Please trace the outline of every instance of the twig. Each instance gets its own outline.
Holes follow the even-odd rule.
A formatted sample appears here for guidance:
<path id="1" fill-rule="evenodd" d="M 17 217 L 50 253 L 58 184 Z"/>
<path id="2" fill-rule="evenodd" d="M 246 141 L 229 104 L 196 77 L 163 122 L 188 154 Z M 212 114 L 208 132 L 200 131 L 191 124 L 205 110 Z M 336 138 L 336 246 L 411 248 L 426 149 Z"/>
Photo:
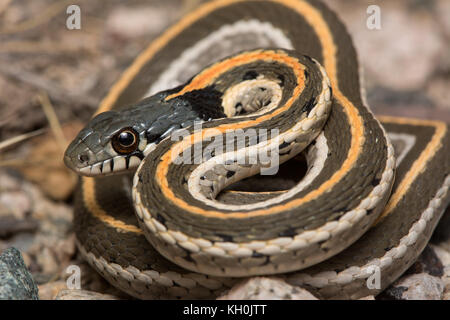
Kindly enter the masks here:
<path id="1" fill-rule="evenodd" d="M 0 151 L 12 145 L 23 141 L 41 134 L 45 132 L 47 128 L 44 128 L 31 132 L 19 135 L 8 139 L 2 142 L 0 142 Z"/>
<path id="2" fill-rule="evenodd" d="M 60 124 L 54 109 L 50 101 L 48 96 L 45 92 L 41 92 L 38 96 L 40 102 L 44 112 L 59 146 L 62 151 L 65 149 L 67 142 Z"/>
<path id="3" fill-rule="evenodd" d="M 0 48 L 0 53 L 25 53 L 38 54 L 45 53 L 49 55 L 56 54 L 61 54 L 81 52 L 85 51 L 90 52 L 86 47 L 80 46 L 74 46 L 62 45 L 58 43 L 54 42 L 42 41 L 13 41 L 2 43 L 2 46 Z"/>
<path id="4" fill-rule="evenodd" d="M 44 167 L 45 166 L 49 167 L 49 162 L 44 159 L 38 159 L 40 160 L 33 159 L 14 158 L 10 159 L 0 160 L 0 167 L 19 168 L 28 167 L 33 165 L 34 166 L 40 166 Z"/>

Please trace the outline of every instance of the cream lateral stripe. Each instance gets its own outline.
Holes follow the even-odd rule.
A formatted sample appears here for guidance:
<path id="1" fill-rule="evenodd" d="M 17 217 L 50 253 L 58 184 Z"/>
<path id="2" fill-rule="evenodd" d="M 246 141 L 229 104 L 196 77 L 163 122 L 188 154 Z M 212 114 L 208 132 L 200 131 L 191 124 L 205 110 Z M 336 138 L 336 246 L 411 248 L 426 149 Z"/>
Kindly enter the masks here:
<path id="1" fill-rule="evenodd" d="M 183 51 L 179 57 L 172 62 L 166 70 L 161 73 L 161 74 L 144 96 L 144 97 L 152 95 L 160 91 L 175 87 L 182 84 L 177 77 L 177 75 L 189 69 L 189 64 L 195 62 L 196 58 L 202 54 L 215 44 L 223 40 L 227 37 L 239 34 L 244 30 L 263 35 L 270 38 L 273 43 L 275 43 L 275 47 L 287 49 L 293 49 L 292 43 L 283 33 L 280 29 L 276 28 L 271 24 L 267 22 L 262 22 L 254 19 L 243 21 L 238 21 L 232 24 L 224 25 L 217 30 L 206 37 L 200 40 L 193 46 Z M 225 57 L 222 57 L 217 57 L 220 59 Z"/>
<path id="2" fill-rule="evenodd" d="M 137 233 L 142 234 L 142 230 L 132 225 L 127 224 L 108 215 L 105 211 L 100 208 L 95 199 L 94 178 L 83 177 L 81 178 L 82 184 L 82 188 L 84 200 L 88 210 L 94 214 L 97 218 L 104 222 L 108 225 L 112 227 L 118 228 L 124 231 L 133 232 Z M 397 124 L 407 124 L 411 123 L 416 125 L 431 126 L 444 126 L 445 128 L 445 123 L 437 121 L 423 120 L 403 118 L 392 117 L 384 116 L 379 116 L 378 119 L 383 122 Z M 408 174 L 410 174 L 412 170 L 408 170 Z M 282 191 L 279 193 L 284 193 L 287 191 Z M 381 220 L 376 222 L 377 225 Z M 233 191 L 226 191 L 229 192 L 235 192 Z M 239 193 L 245 193 L 244 191 Z M 433 140 L 436 136 L 435 134 Z"/>
<path id="3" fill-rule="evenodd" d="M 416 136 L 408 134 L 402 133 L 395 133 L 391 132 L 387 134 L 391 140 L 399 140 L 405 143 L 405 147 L 400 154 L 397 155 L 396 160 L 396 166 L 398 167 L 399 165 L 410 151 L 413 147 L 416 141 Z"/>
<path id="4" fill-rule="evenodd" d="M 388 151 L 386 165 L 379 186 L 373 189 L 367 197 L 362 200 L 356 208 L 343 214 L 338 221 L 334 221 L 328 222 L 314 230 L 309 230 L 301 233 L 291 238 L 287 237 L 280 237 L 269 240 L 236 243 L 226 242 L 215 242 L 200 238 L 194 238 L 180 231 L 176 231 L 169 229 L 151 216 L 146 207 L 142 206 L 140 195 L 136 190 L 137 175 L 135 175 L 133 186 L 133 194 L 135 206 L 138 215 L 144 222 L 148 229 L 160 239 L 172 243 L 176 243 L 186 250 L 196 253 L 202 250 L 210 254 L 225 257 L 249 257 L 255 252 L 267 255 L 275 255 L 289 250 L 303 248 L 309 244 L 321 242 L 331 237 L 335 237 L 365 217 L 367 211 L 373 208 L 379 200 L 385 193 L 390 191 L 390 183 L 393 177 L 393 171 L 395 166 L 394 151 L 392 145 L 388 144 Z M 269 245 L 274 249 L 269 252 L 264 249 Z M 263 244 L 260 249 L 253 249 Z"/>
<path id="5" fill-rule="evenodd" d="M 274 2 L 282 4 L 289 7 L 304 17 L 316 33 L 322 45 L 324 58 L 324 65 L 334 90 L 334 96 L 342 104 L 347 115 L 350 123 L 352 135 L 351 144 L 348 155 L 343 164 L 341 170 L 336 171 L 329 180 L 302 198 L 293 200 L 285 205 L 270 208 L 270 213 L 276 213 L 292 207 L 297 207 L 306 202 L 314 199 L 338 183 L 353 166 L 359 157 L 364 140 L 364 130 L 363 121 L 358 111 L 355 107 L 339 90 L 336 72 L 336 48 L 330 31 L 326 23 L 319 12 L 309 4 L 303 1 L 279 0 L 271 0 Z M 182 199 L 176 198 L 169 186 L 166 178 L 168 167 L 167 163 L 162 167 L 162 161 L 158 166 L 158 176 L 157 180 L 166 199 L 182 209 L 198 214 L 225 218 L 224 214 L 218 211 L 210 211 L 188 204 Z M 251 213 L 235 212 L 231 214 L 227 214 L 226 218 L 244 216 L 254 216 L 266 214 L 267 210 L 259 209 Z M 171 159 L 170 151 L 161 158 Z M 222 1 L 212 3 L 223 3 Z"/>
<path id="6" fill-rule="evenodd" d="M 450 184 L 450 174 L 444 181 L 443 185 L 439 188 L 434 197 L 429 203 L 427 208 L 423 211 L 418 221 L 413 224 L 406 235 L 400 239 L 398 245 L 392 248 L 381 257 L 373 259 L 361 267 L 357 266 L 352 266 L 338 273 L 334 271 L 325 271 L 312 275 L 305 273 L 296 273 L 291 277 L 287 277 L 291 283 L 298 285 L 302 285 L 306 284 L 317 288 L 321 288 L 338 283 L 342 284 L 350 283 L 356 279 L 366 279 L 371 276 L 374 272 L 369 272 L 369 268 L 375 266 L 381 267 L 381 272 L 397 260 L 403 258 L 407 251 L 407 247 L 415 244 L 419 235 L 424 231 L 428 223 L 433 220 L 435 214 L 439 214 L 438 210 L 442 203 L 441 200 L 446 197 Z M 338 280 L 346 277 L 346 281 L 343 283 Z"/>
<path id="7" fill-rule="evenodd" d="M 435 127 L 435 132 L 431 140 L 415 161 L 395 191 L 391 196 L 383 212 L 377 219 L 373 226 L 375 226 L 391 213 L 398 203 L 406 193 L 410 186 L 425 168 L 431 158 L 430 155 L 434 155 L 442 145 L 441 141 L 447 131 L 447 127 L 445 123 L 435 121 L 408 119 L 404 118 L 403 120 L 396 118 L 383 116 L 378 118 L 384 122 L 388 122 L 404 124 L 406 123 L 425 126 L 431 126 Z"/>
<path id="8" fill-rule="evenodd" d="M 237 210 L 252 210 L 281 202 L 293 196 L 299 192 L 305 187 L 305 183 L 300 182 L 298 185 L 282 195 L 269 200 L 247 205 L 226 205 L 214 200 L 210 200 L 200 194 L 199 189 L 199 179 L 206 171 L 212 169 L 217 164 L 225 164 L 225 159 L 231 159 L 231 157 L 227 157 L 228 153 L 214 157 L 198 166 L 192 173 L 188 181 L 188 187 L 192 196 L 206 204 L 220 209 Z M 318 118 L 327 116 L 330 108 L 330 98 L 329 85 L 324 68 L 320 68 L 323 76 L 322 91 L 318 98 L 319 103 L 309 112 L 308 116 L 293 127 L 277 137 L 280 144 L 284 141 L 288 140 L 292 141 L 301 135 L 310 131 L 310 124 Z M 256 149 L 261 148 L 257 152 L 267 153 L 267 149 L 271 148 L 271 139 L 246 149 L 251 153 L 250 149 Z M 320 170 L 318 168 L 323 166 L 327 155 L 327 151 L 322 154 L 321 165 L 317 164 L 312 172 L 315 173 L 309 179 L 318 175 Z M 328 150 L 326 144 L 325 138 L 322 134 L 322 140 L 316 139 L 316 145 L 325 145 L 325 149 Z M 230 152 L 229 154 L 233 154 L 235 152 Z"/>
<path id="9" fill-rule="evenodd" d="M 317 149 L 316 153 L 318 154 L 312 162 L 312 167 L 297 185 L 288 190 L 279 192 L 278 196 L 271 198 L 267 200 L 250 204 L 228 205 L 215 200 L 206 199 L 206 197 L 196 197 L 197 199 L 210 206 L 214 206 L 221 209 L 234 210 L 253 210 L 257 208 L 264 207 L 278 203 L 287 199 L 300 192 L 305 188 L 310 185 L 319 174 L 323 168 L 327 157 L 328 147 L 325 136 L 322 132 L 316 139 L 315 149 Z M 196 174 L 197 170 L 201 170 L 207 163 L 207 161 L 195 169 L 192 173 L 189 179 L 188 184 L 190 192 L 198 192 L 198 188 L 189 187 L 195 182 L 191 182 L 191 177 L 196 175 L 198 176 L 202 174 Z M 277 192 L 270 192 L 271 195 Z M 227 192 L 233 192 L 232 190 Z M 261 192 L 257 193 L 261 195 Z"/>

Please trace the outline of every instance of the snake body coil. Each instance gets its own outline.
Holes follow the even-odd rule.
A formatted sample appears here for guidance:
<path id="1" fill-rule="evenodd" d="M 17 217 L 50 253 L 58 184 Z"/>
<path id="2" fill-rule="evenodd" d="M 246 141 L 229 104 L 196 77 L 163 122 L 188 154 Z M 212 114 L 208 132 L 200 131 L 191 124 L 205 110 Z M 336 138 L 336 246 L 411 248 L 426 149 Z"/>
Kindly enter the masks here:
<path id="1" fill-rule="evenodd" d="M 151 44 L 128 70 L 103 101 L 98 113 L 67 149 L 65 163 L 80 174 L 97 178 L 83 177 L 77 198 L 75 223 L 79 248 L 89 262 L 113 284 L 133 295 L 144 298 L 165 297 L 211 297 L 230 287 L 238 277 L 292 272 L 284 277 L 292 283 L 308 285 L 325 297 L 356 297 L 367 295 L 369 289 L 363 285 L 370 264 L 391 271 L 383 284 L 384 288 L 403 272 L 420 246 L 424 246 L 446 203 L 449 179 L 430 164 L 445 158 L 446 171 L 449 166 L 445 154 L 448 137 L 446 125 L 422 124 L 434 128 L 422 156 L 417 156 L 418 168 L 408 163 L 398 167 L 400 182 L 391 193 L 395 172 L 394 150 L 384 129 L 363 103 L 359 82 L 357 59 L 350 37 L 334 13 L 317 1 L 278 0 L 262 1 L 219 0 L 205 4 L 184 18 Z M 359 240 L 376 221 L 377 225 L 385 223 L 396 209 L 401 210 L 412 184 L 420 181 L 420 165 L 438 178 L 429 199 L 440 198 L 439 203 L 418 205 L 418 210 L 402 218 L 407 227 L 421 219 L 420 210 L 434 209 L 428 214 L 429 228 L 422 227 L 423 240 L 419 242 L 419 230 L 404 229 L 397 233 L 404 238 L 374 235 L 377 240 Z M 251 192 L 223 191 L 232 184 L 259 173 L 276 173 L 278 165 L 288 161 L 295 164 L 295 157 L 303 151 L 308 167 L 303 179 L 294 183 L 290 189 L 276 192 Z M 136 170 L 131 185 L 127 176 L 114 174 Z M 328 261 L 306 270 L 294 272 L 317 264 L 331 257 Z M 382 232 L 373 226 L 367 234 Z"/>

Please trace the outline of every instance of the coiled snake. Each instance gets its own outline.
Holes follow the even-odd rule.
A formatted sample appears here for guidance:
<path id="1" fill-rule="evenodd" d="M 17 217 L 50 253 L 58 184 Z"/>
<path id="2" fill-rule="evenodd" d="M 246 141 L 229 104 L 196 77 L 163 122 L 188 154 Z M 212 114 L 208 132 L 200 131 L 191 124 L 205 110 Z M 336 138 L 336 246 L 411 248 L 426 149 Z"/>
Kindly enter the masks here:
<path id="1" fill-rule="evenodd" d="M 213 298 L 245 276 L 277 274 L 293 284 L 305 286 L 325 298 L 355 298 L 377 294 L 408 268 L 424 247 L 448 202 L 449 168 L 449 134 L 446 124 L 438 122 L 382 117 L 383 127 L 366 106 L 360 86 L 357 58 L 350 36 L 334 13 L 318 1 L 286 0 L 251 1 L 217 0 L 204 4 L 183 18 L 150 44 L 113 87 L 94 117 L 66 150 L 65 164 L 82 175 L 76 198 L 75 223 L 78 247 L 85 258 L 112 284 L 134 296 L 142 298 Z M 231 190 L 226 187 L 261 172 L 267 180 L 247 179 L 247 190 Z M 381 286 L 374 288 L 365 283 L 375 270 L 380 272 Z M 298 179 L 302 166 L 302 154 L 308 167 L 302 179 Z M 279 163 L 287 174 L 275 176 Z M 287 190 L 274 189 L 280 179 Z M 391 138 L 396 146 L 397 162 L 396 166 Z"/>

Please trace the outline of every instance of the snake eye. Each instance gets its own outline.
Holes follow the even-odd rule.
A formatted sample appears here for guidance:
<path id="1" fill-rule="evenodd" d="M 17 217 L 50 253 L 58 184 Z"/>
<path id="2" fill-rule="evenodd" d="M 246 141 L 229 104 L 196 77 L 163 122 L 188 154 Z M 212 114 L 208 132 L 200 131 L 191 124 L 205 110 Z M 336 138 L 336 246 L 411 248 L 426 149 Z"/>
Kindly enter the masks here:
<path id="1" fill-rule="evenodd" d="M 139 144 L 139 140 L 137 132 L 131 128 L 125 128 L 116 134 L 112 139 L 112 145 L 115 151 L 121 154 L 128 154 L 136 150 Z"/>

